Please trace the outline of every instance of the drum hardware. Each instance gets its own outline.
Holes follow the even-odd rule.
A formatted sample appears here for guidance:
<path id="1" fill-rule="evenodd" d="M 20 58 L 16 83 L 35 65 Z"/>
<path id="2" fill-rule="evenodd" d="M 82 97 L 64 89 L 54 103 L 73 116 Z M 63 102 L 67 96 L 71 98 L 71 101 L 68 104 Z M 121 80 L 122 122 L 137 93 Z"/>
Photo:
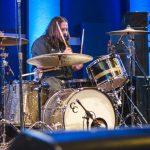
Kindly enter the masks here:
<path id="1" fill-rule="evenodd" d="M 23 66 L 22 68 L 23 60 L 23 56 L 22 49 L 21 47 L 23 43 L 22 44 L 21 36 L 21 32 L 22 28 L 21 23 L 21 0 L 16 0 L 17 4 L 17 9 L 18 7 L 17 12 L 17 16 L 18 20 L 17 21 L 18 37 L 18 58 L 19 64 L 18 62 L 19 66 L 19 87 L 20 103 L 20 126 L 23 131 L 25 126 L 24 121 L 24 115 L 23 110 L 24 112 L 23 108 L 24 110 L 23 101 L 23 97 L 22 82 L 22 70 Z"/>
<path id="2" fill-rule="evenodd" d="M 77 98 L 76 101 L 81 107 L 82 107 L 85 112 L 86 116 L 82 118 L 85 119 L 86 119 L 87 130 L 89 130 L 89 119 L 92 119 L 93 123 L 92 121 L 91 127 L 95 127 L 93 128 L 98 127 L 100 127 L 98 128 L 103 127 L 107 128 L 107 124 L 105 120 L 101 118 L 96 118 L 94 119 L 93 115 L 90 110 L 89 112 L 82 104 Z M 95 115 L 95 114 L 93 111 L 94 115 Z"/>
<path id="3" fill-rule="evenodd" d="M 108 93 L 108 95 L 110 95 L 114 97 L 116 99 L 114 100 L 116 105 L 118 106 L 122 106 L 122 101 L 120 95 L 119 97 L 119 93 L 122 88 L 121 86 L 121 89 L 118 91 L 114 89 L 111 93 Z"/>
<path id="4" fill-rule="evenodd" d="M 133 57 L 133 53 L 135 53 L 135 47 L 134 42 L 133 38 L 134 40 L 134 35 L 131 35 L 129 41 L 129 46 L 125 46 L 127 45 L 123 42 L 122 43 L 127 49 L 128 47 L 129 53 L 129 55 L 128 55 L 130 63 L 129 62 L 130 66 L 129 65 L 130 69 L 130 85 L 129 89 L 130 93 L 130 97 L 127 96 L 127 97 L 131 104 L 131 114 L 130 112 L 131 120 L 131 125 L 134 126 L 134 122 L 136 114 L 134 111 L 135 109 L 139 115 L 140 115 L 144 122 L 145 123 L 147 124 L 148 123 L 147 121 L 137 107 L 136 108 L 133 102 L 133 96 L 135 89 L 135 87 L 133 85 L 133 77 L 135 70 L 133 69 L 133 65 L 136 65 L 140 71 L 141 71 L 145 78 L 146 83 L 148 80 L 147 76 L 146 75 L 146 74 L 143 69 L 140 65 L 139 62 L 136 61 L 136 58 Z"/>
<path id="5" fill-rule="evenodd" d="M 131 112 L 126 116 L 124 120 L 125 120 L 129 117 L 131 117 L 131 125 L 134 126 L 135 122 L 134 122 L 136 117 L 135 116 L 139 115 L 142 119 L 144 122 L 145 123 L 147 124 L 147 122 L 143 115 L 142 114 L 139 110 L 135 105 L 133 101 L 133 95 L 135 88 L 133 85 L 132 81 L 133 77 L 134 73 L 135 75 L 135 69 L 134 71 L 133 65 L 136 65 L 140 71 L 141 71 L 145 78 L 145 80 L 148 84 L 148 78 L 147 80 L 146 74 L 143 69 L 139 63 L 140 62 L 137 62 L 136 58 L 132 57 L 135 56 L 132 54 L 135 54 L 136 57 L 135 51 L 134 38 L 135 33 L 136 34 L 144 34 L 149 33 L 149 32 L 142 30 L 135 30 L 129 26 L 126 26 L 128 27 L 125 30 L 121 30 L 109 32 L 110 35 L 121 35 L 117 43 L 117 44 L 121 44 L 128 50 L 129 54 L 127 57 L 129 58 L 129 64 L 130 72 L 129 76 L 130 86 L 129 90 L 130 92 L 130 96 L 127 95 L 123 89 L 123 91 L 129 101 L 131 105 Z M 129 36 L 127 37 L 128 39 L 128 46 L 125 44 L 123 40 L 122 41 L 123 36 Z M 140 122 L 141 124 L 141 119 Z"/>
<path id="6" fill-rule="evenodd" d="M 131 104 L 133 109 L 138 113 L 136 115 L 139 115 L 141 117 L 145 124 L 149 124 L 148 123 L 144 116 L 143 115 L 134 103 L 132 99 L 131 99 L 129 95 L 128 97 L 128 94 L 123 90 L 124 93 L 127 97 L 127 98 Z M 132 116 L 130 117 L 133 117 L 133 119 L 137 118 L 135 116 L 135 112 L 133 111 L 132 111 L 125 117 L 125 121 L 128 117 Z M 142 123 L 141 119 L 140 122 L 141 123 Z M 133 125 L 134 125 L 134 124 L 133 123 Z M 141 125 L 142 127 L 142 124 Z"/>
<path id="7" fill-rule="evenodd" d="M 1 124 L 3 128 L 2 131 L 1 136 L 2 142 L 1 140 L 0 146 L 5 147 L 7 147 L 9 142 L 11 141 L 7 141 L 6 136 L 7 138 L 6 131 L 6 125 L 11 126 L 14 130 L 15 128 L 16 132 L 20 132 L 19 131 L 12 123 L 11 125 L 11 122 L 5 119 L 6 115 L 6 97 L 7 99 L 6 95 L 7 91 L 6 83 L 5 74 L 6 76 L 5 67 L 8 66 L 8 62 L 5 60 L 8 56 L 8 54 L 3 51 L 6 49 L 2 49 L 2 52 L 0 56 L 1 60 L 0 62 L 2 74 L 1 72 L 1 92 L 0 90 L 1 94 L 1 99 L 3 107 L 2 110 L 2 119 L 0 121 L 0 126 Z"/>

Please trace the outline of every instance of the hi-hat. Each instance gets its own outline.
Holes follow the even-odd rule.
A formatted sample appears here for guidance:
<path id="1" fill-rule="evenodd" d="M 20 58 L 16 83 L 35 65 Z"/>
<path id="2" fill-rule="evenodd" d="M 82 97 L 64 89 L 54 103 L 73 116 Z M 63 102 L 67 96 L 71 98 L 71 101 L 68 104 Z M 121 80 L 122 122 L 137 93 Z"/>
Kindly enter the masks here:
<path id="1" fill-rule="evenodd" d="M 136 30 L 132 28 L 129 26 L 127 26 L 127 28 L 123 30 L 119 30 L 113 31 L 108 32 L 109 35 L 117 35 L 130 34 L 141 34 L 150 33 L 148 31 L 142 30 Z"/>
<path id="2" fill-rule="evenodd" d="M 19 37 L 17 36 L 12 36 L 6 35 L 2 33 L 0 33 L 0 47 L 10 46 L 14 46 L 19 45 Z M 24 38 L 21 38 L 21 44 L 23 45 L 28 43 L 28 40 Z"/>
<path id="3" fill-rule="evenodd" d="M 82 64 L 90 61 L 94 58 L 88 55 L 75 53 L 70 54 L 58 53 L 54 53 L 52 54 L 46 54 L 34 57 L 27 60 L 27 63 L 35 66 L 39 68 L 43 68 L 58 67 L 69 66 L 78 64 Z"/>

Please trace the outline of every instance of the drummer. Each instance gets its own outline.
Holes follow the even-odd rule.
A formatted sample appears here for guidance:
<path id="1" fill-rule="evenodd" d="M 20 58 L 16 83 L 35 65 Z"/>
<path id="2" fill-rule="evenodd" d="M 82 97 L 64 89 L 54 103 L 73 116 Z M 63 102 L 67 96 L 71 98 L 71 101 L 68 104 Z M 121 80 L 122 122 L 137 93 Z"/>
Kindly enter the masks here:
<path id="1" fill-rule="evenodd" d="M 32 46 L 32 57 L 38 56 L 39 55 L 55 53 L 63 53 L 68 54 L 73 53 L 73 52 L 68 42 L 68 41 L 70 37 L 68 29 L 68 22 L 65 17 L 57 16 L 59 17 L 54 17 L 49 24 L 46 30 L 44 35 L 40 36 L 39 38 L 35 40 Z M 48 83 L 50 80 L 50 84 L 54 87 L 51 87 L 58 91 L 61 87 L 62 86 L 60 86 L 62 78 L 64 80 L 70 79 L 72 76 L 72 71 L 76 71 L 81 69 L 84 66 L 81 64 L 77 65 L 74 65 L 70 67 L 62 67 L 62 68 L 58 70 L 54 70 L 43 74 L 43 78 L 46 80 L 48 79 Z M 57 25 L 58 22 L 58 24 L 64 37 L 66 44 L 67 42 L 67 48 L 63 40 Z M 41 70 L 43 68 L 37 68 Z M 50 77 L 52 78 L 48 78 L 49 77 Z"/>

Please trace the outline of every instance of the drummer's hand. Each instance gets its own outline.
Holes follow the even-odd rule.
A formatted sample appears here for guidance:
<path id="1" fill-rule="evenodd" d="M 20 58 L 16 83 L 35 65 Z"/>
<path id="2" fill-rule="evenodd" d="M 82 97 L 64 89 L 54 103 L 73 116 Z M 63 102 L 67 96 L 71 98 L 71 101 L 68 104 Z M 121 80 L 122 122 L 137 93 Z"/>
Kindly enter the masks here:
<path id="1" fill-rule="evenodd" d="M 40 79 L 41 78 L 43 74 L 42 71 L 44 69 L 40 68 L 38 68 L 34 69 L 35 74 L 34 75 L 34 77 L 35 81 L 36 79 Z"/>
<path id="2" fill-rule="evenodd" d="M 67 54 L 71 54 L 72 53 L 72 49 L 69 47 L 67 47 L 63 53 Z"/>
<path id="3" fill-rule="evenodd" d="M 75 71 L 81 70 L 83 68 L 83 64 L 78 64 L 76 65 L 72 65 L 72 69 Z"/>

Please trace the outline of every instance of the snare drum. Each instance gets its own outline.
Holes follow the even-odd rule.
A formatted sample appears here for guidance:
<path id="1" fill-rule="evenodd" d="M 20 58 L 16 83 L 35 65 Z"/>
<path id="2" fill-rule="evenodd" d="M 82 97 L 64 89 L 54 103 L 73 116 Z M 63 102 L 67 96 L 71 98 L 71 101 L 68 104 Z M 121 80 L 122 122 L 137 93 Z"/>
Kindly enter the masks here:
<path id="1" fill-rule="evenodd" d="M 38 121 L 38 94 L 37 90 L 34 89 L 38 86 L 37 83 L 36 83 L 32 81 L 24 81 L 22 82 L 23 98 L 23 104 L 24 108 L 23 109 L 24 117 L 24 121 L 26 126 L 30 126 L 31 125 L 37 121 Z M 6 120 L 8 120 L 13 124 L 19 126 L 20 124 L 20 106 L 19 83 L 18 81 L 14 81 L 12 84 L 7 86 L 8 88 L 8 93 L 6 101 L 6 111 L 5 116 Z M 42 104 L 44 105 L 48 97 L 48 89 L 43 87 L 41 91 L 41 96 Z"/>
<path id="2" fill-rule="evenodd" d="M 91 129 L 95 127 L 100 127 L 104 128 L 113 129 L 115 128 L 116 120 L 114 108 L 111 99 L 103 93 L 94 88 L 84 88 L 79 90 L 73 89 L 64 89 L 57 92 L 48 100 L 44 107 L 43 114 L 43 121 L 49 125 L 54 129 L 52 130 L 87 130 L 87 123 L 85 110 L 82 107 L 82 106 L 91 113 L 93 117 L 93 119 L 89 118 L 89 124 L 88 128 Z M 82 105 L 81 107 L 77 101 L 78 99 Z"/>
<path id="3" fill-rule="evenodd" d="M 100 90 L 107 92 L 120 87 L 126 82 L 127 78 L 127 74 L 123 64 L 121 60 L 119 55 L 115 54 L 111 54 L 109 55 L 105 55 L 100 57 L 93 62 L 86 68 L 87 70 L 88 75 L 92 82 L 94 82 Z"/>

